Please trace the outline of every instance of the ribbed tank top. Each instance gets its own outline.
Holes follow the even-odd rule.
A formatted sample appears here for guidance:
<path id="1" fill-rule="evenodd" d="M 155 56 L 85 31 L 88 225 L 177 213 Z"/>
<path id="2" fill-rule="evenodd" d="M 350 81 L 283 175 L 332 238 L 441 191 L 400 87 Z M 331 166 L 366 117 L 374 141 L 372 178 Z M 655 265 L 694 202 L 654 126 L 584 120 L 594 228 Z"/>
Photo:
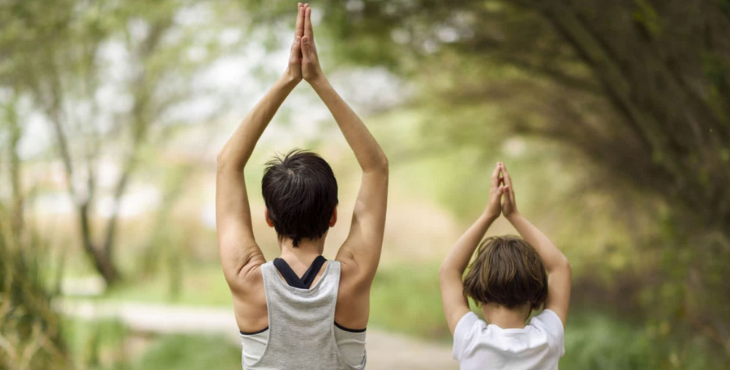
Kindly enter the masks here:
<path id="1" fill-rule="evenodd" d="M 365 369 L 366 355 L 360 365 L 354 367 L 345 362 L 336 343 L 334 331 L 334 319 L 341 269 L 338 261 L 329 261 L 319 281 L 309 289 L 303 289 L 290 286 L 282 280 L 272 262 L 267 262 L 261 266 L 266 297 L 269 322 L 269 336 L 266 348 L 259 361 L 243 369 L 279 370 L 290 369 L 334 370 L 347 369 Z"/>

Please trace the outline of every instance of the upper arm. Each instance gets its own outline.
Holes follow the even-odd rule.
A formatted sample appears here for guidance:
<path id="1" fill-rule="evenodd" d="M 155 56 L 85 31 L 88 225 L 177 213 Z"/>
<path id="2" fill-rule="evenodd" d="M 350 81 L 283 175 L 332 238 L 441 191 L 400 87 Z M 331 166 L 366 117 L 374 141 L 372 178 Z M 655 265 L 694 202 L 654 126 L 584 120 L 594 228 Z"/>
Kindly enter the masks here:
<path id="1" fill-rule="evenodd" d="M 461 275 L 455 270 L 448 270 L 442 268 L 439 273 L 442 303 L 446 320 L 451 333 L 453 335 L 457 324 L 462 317 L 470 311 L 468 301 L 463 292 L 463 283 L 461 279 Z"/>
<path id="2" fill-rule="evenodd" d="M 248 273 L 252 267 L 265 262 L 264 256 L 255 241 L 252 228 L 251 216 L 244 178 L 242 171 L 224 166 L 218 166 L 216 182 L 216 220 L 219 248 L 222 267 L 226 278 L 230 285 L 237 281 L 239 277 Z"/>
<path id="3" fill-rule="evenodd" d="M 388 179 L 387 163 L 383 168 L 363 173 L 361 187 L 354 207 L 350 232 L 337 254 L 336 259 L 342 263 L 344 268 L 351 268 L 357 272 L 355 278 L 358 282 L 370 283 L 374 277 L 380 258 L 383 240 L 387 203 Z"/>
<path id="4" fill-rule="evenodd" d="M 549 272 L 548 283 L 548 292 L 545 304 L 545 308 L 555 312 L 565 326 L 570 303 L 571 285 L 571 268 L 567 259 L 558 267 Z"/>

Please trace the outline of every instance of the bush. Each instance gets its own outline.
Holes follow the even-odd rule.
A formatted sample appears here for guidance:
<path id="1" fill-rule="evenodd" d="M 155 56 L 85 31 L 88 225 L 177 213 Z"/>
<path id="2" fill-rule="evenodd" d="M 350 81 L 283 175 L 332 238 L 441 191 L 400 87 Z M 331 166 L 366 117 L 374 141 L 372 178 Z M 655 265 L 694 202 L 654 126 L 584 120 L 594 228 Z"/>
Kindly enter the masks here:
<path id="1" fill-rule="evenodd" d="M 9 369 L 44 369 L 48 368 L 61 369 L 68 368 L 68 359 L 64 342 L 62 338 L 59 317 L 51 308 L 51 296 L 44 285 L 40 271 L 42 253 L 37 250 L 41 242 L 30 235 L 26 235 L 10 227 L 0 217 L 0 368 Z"/>

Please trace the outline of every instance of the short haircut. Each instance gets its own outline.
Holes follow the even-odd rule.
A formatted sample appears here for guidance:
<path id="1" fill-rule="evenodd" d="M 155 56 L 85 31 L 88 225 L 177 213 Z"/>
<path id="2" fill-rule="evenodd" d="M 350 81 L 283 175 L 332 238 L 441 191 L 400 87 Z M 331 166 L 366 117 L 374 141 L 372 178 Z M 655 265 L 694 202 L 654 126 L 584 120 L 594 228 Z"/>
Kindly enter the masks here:
<path id="1" fill-rule="evenodd" d="M 479 304 L 495 303 L 511 309 L 529 303 L 532 310 L 539 309 L 546 299 L 548 286 L 546 269 L 543 261 L 535 249 L 522 239 L 515 236 L 495 236 L 483 240 L 479 246 L 476 257 L 471 264 L 470 269 L 464 279 L 464 294 L 472 298 Z"/>
<path id="2" fill-rule="evenodd" d="M 292 239 L 295 248 L 303 238 L 314 239 L 321 238 L 328 230 L 331 217 L 338 203 L 338 190 L 337 183 L 332 170 L 328 163 L 317 154 L 303 150 L 295 149 L 283 157 L 278 156 L 266 163 L 266 167 L 262 181 L 262 193 L 270 218 L 278 235 L 279 239 L 286 237 Z"/>

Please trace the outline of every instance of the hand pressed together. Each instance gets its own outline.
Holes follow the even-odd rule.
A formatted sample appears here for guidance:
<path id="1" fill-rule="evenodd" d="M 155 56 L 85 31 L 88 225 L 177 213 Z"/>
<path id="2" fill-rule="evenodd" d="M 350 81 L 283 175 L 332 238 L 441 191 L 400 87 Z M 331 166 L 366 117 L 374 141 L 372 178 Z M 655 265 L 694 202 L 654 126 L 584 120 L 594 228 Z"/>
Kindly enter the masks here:
<path id="1" fill-rule="evenodd" d="M 518 214 L 515 197 L 514 189 L 512 183 L 511 177 L 508 172 L 504 163 L 500 162 L 499 164 L 502 175 L 503 190 L 502 195 L 503 195 L 501 205 L 502 213 L 507 219 L 514 215 Z"/>
<path id="2" fill-rule="evenodd" d="M 497 219 L 501 214 L 508 218 L 517 213 L 514 190 L 512 185 L 512 181 L 504 163 L 498 161 L 492 173 L 488 204 L 485 210 L 485 215 L 491 219 Z"/>
<path id="3" fill-rule="evenodd" d="M 291 46 L 287 70 L 285 73 L 291 80 L 298 82 L 302 80 L 302 67 L 301 40 L 304 34 L 304 20 L 306 7 L 305 4 L 298 3 L 298 13 L 296 22 L 294 39 Z"/>
<path id="4" fill-rule="evenodd" d="M 297 20 L 295 28 L 295 36 L 290 51 L 289 62 L 286 74 L 293 80 L 299 82 L 302 78 L 311 83 L 320 79 L 324 76 L 320 66 L 318 55 L 314 41 L 313 30 L 311 20 L 311 9 L 307 3 L 298 3 L 298 11 Z"/>
<path id="5" fill-rule="evenodd" d="M 490 186 L 488 203 L 485 211 L 485 215 L 490 219 L 496 219 L 500 216 L 501 210 L 501 198 L 504 190 L 504 186 L 502 185 L 501 170 L 501 163 L 497 163 L 492 173 Z"/>

